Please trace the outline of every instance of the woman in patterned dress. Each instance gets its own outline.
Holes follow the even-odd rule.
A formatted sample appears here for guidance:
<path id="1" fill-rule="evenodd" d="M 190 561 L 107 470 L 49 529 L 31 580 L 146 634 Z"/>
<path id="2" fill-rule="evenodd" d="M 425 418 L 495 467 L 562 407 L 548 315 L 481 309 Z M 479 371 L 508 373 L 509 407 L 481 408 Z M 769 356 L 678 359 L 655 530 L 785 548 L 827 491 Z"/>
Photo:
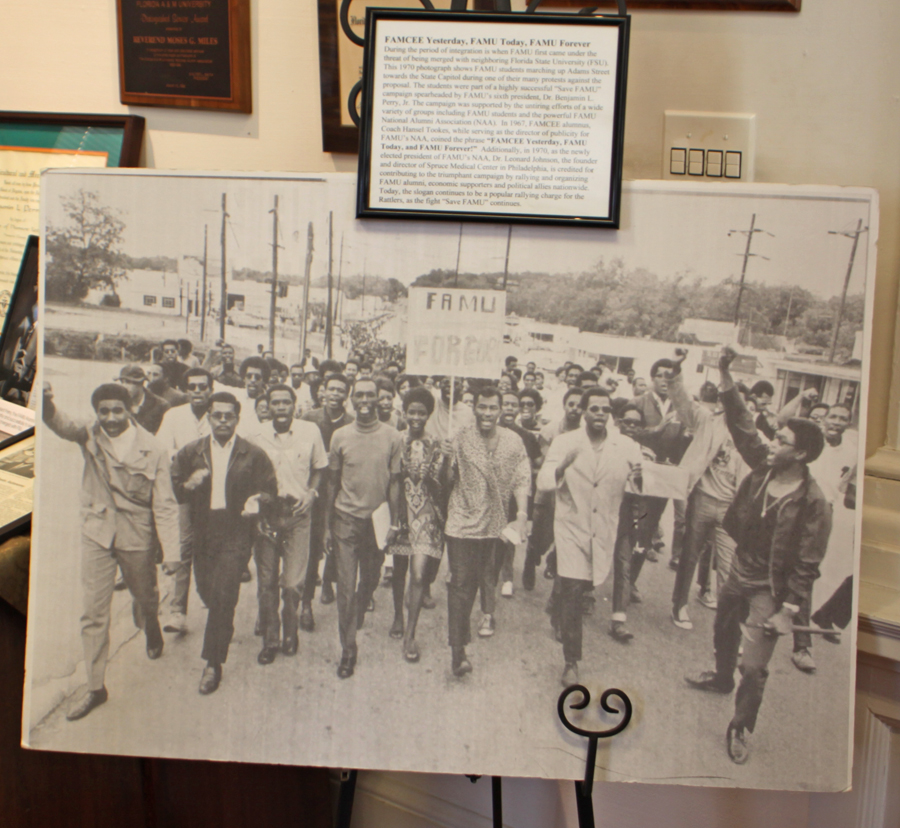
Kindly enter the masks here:
<path id="1" fill-rule="evenodd" d="M 413 663 L 420 659 L 415 637 L 416 626 L 427 582 L 427 566 L 430 559 L 440 560 L 443 552 L 444 511 L 442 481 L 446 458 L 440 442 L 424 434 L 425 425 L 434 408 L 434 398 L 425 386 L 409 389 L 404 400 L 403 409 L 407 424 L 402 459 L 402 489 L 405 507 L 401 509 L 400 530 L 389 551 L 395 556 L 392 583 L 395 617 L 389 634 L 395 638 L 403 637 L 403 653 L 406 660 Z M 410 573 L 408 617 L 404 626 L 403 603 L 407 569 Z"/>

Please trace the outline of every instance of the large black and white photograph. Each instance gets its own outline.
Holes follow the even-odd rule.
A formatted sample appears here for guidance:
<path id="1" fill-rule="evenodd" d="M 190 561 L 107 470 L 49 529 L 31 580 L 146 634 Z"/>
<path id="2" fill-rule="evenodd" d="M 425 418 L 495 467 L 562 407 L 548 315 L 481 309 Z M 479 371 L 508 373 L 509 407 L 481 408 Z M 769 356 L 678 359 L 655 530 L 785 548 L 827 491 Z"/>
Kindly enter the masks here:
<path id="1" fill-rule="evenodd" d="M 616 724 L 596 703 L 603 691 L 619 687 L 635 705 L 629 727 L 599 747 L 597 780 L 838 792 L 850 786 L 860 526 L 856 482 L 862 459 L 878 209 L 875 191 L 833 187 L 632 182 L 623 186 L 621 230 L 355 219 L 356 176 L 57 170 L 42 174 L 42 253 L 38 337 L 36 477 L 22 743 L 32 749 L 372 769 L 570 779 L 583 776 L 587 744 L 560 723 L 556 704 L 564 689 L 580 683 L 593 701 L 568 717 L 591 730 Z"/>

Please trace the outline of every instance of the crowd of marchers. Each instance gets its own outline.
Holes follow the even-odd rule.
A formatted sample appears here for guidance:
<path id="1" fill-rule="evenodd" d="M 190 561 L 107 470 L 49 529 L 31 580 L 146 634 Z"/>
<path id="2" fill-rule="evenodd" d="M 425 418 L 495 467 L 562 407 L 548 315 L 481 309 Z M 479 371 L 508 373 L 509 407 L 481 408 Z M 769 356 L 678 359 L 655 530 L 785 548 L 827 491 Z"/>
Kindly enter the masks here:
<path id="1" fill-rule="evenodd" d="M 80 623 L 88 685 L 67 716 L 80 720 L 108 699 L 105 683 L 112 595 L 118 583 L 129 590 L 150 660 L 162 656 L 166 634 L 185 635 L 192 581 L 206 612 L 199 693 L 215 693 L 223 679 L 241 588 L 255 562 L 259 664 L 298 654 L 301 634 L 315 631 L 314 601 L 336 605 L 340 648 L 337 677 L 353 677 L 358 657 L 357 639 L 382 578 L 393 594 L 393 616 L 384 633 L 400 641 L 399 656 L 412 664 L 424 657 L 415 638 L 420 612 L 437 606 L 430 593 L 444 556 L 447 560 L 447 631 L 452 675 L 461 678 L 474 669 L 466 649 L 473 633 L 488 639 L 498 630 L 498 597 L 514 597 L 517 550 L 523 550 L 521 589 L 534 590 L 539 573 L 553 583 L 546 610 L 562 652 L 562 685 L 577 684 L 585 617 L 593 612 L 593 589 L 612 578 L 612 610 L 607 634 L 624 647 L 633 639 L 626 613 L 645 600 L 639 585 L 642 567 L 663 558 L 662 517 L 673 514 L 668 564 L 674 571 L 671 624 L 688 633 L 694 604 L 714 611 L 714 669 L 684 676 L 691 688 L 735 696 L 734 714 L 726 729 L 727 754 L 738 764 L 747 760 L 774 649 L 781 636 L 792 638 L 794 666 L 813 674 L 812 636 L 837 643 L 851 616 L 856 454 L 849 407 L 819 403 L 813 390 L 797 395 L 779 411 L 772 410 L 774 387 L 765 379 L 748 388 L 732 379 L 733 349 L 722 349 L 718 385 L 706 381 L 695 396 L 687 392 L 681 370 L 686 350 L 654 362 L 648 379 L 566 362 L 546 378 L 536 364 L 508 357 L 496 381 L 405 375 L 402 348 L 381 342 L 362 326 L 344 362 L 311 356 L 289 365 L 263 349 L 236 364 L 234 349 L 224 342 L 197 356 L 188 340 L 166 340 L 146 364 L 129 364 L 92 392 L 93 422 L 75 423 L 48 383 L 43 388 L 42 421 L 61 438 L 79 443 L 84 457 L 81 536 L 84 612 Z M 845 557 L 849 576 L 812 616 L 813 589 L 826 555 Z M 654 483 L 667 466 L 680 469 L 681 488 L 668 495 Z M 173 578 L 166 606 L 160 606 L 158 572 Z"/>

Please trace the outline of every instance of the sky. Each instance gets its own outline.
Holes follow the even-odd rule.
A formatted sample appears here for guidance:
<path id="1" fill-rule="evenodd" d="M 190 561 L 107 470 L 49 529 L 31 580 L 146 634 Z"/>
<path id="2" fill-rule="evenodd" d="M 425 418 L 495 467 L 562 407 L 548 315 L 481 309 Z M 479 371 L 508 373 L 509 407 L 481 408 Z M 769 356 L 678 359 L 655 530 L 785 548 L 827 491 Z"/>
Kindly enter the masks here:
<path id="1" fill-rule="evenodd" d="M 227 196 L 226 252 L 229 268 L 271 269 L 274 198 L 279 198 L 279 273 L 303 275 L 309 224 L 313 225 L 312 279 L 326 275 L 328 268 L 328 218 L 333 215 L 333 273 L 391 276 L 406 284 L 435 268 L 456 269 L 458 255 L 460 272 L 503 272 L 509 225 L 473 222 L 461 226 L 459 222 L 354 219 L 355 177 L 349 174 L 273 177 L 278 174 L 254 174 L 254 179 L 116 170 L 92 172 L 58 171 L 44 175 L 44 217 L 52 226 L 65 222 L 60 199 L 81 189 L 98 193 L 101 203 L 114 208 L 126 223 L 123 248 L 130 256 L 202 257 L 205 226 L 211 267 L 219 268 L 223 191 Z M 830 187 L 787 188 L 770 185 L 736 185 L 641 182 L 624 189 L 621 230 L 515 225 L 510 240 L 509 272 L 578 273 L 592 268 L 601 260 L 623 259 L 627 269 L 642 267 L 662 277 L 688 272 L 715 283 L 740 274 L 751 217 L 762 232 L 754 234 L 746 279 L 773 285 L 799 285 L 826 299 L 840 293 L 850 257 L 853 239 L 828 232 L 853 233 L 861 219 L 864 229 L 874 220 L 867 191 Z M 854 294 L 864 290 L 870 232 L 862 233 L 848 289 Z"/>

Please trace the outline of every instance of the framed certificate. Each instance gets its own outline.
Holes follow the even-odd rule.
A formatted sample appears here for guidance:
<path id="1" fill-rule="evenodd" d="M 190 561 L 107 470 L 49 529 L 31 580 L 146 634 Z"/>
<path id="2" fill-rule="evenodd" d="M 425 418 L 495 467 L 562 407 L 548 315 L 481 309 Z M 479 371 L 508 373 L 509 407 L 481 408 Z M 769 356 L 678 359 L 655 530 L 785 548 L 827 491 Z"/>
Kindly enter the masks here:
<path id="1" fill-rule="evenodd" d="M 252 99 L 250 61 L 250 0 L 117 0 L 119 48 L 120 100 L 128 104 L 252 112 Z"/>
<path id="2" fill-rule="evenodd" d="M 357 216 L 412 219 L 477 220 L 508 223 L 573 224 L 618 228 L 619 222 L 629 23 L 628 16 L 468 14 L 368 8 L 358 185 Z"/>

